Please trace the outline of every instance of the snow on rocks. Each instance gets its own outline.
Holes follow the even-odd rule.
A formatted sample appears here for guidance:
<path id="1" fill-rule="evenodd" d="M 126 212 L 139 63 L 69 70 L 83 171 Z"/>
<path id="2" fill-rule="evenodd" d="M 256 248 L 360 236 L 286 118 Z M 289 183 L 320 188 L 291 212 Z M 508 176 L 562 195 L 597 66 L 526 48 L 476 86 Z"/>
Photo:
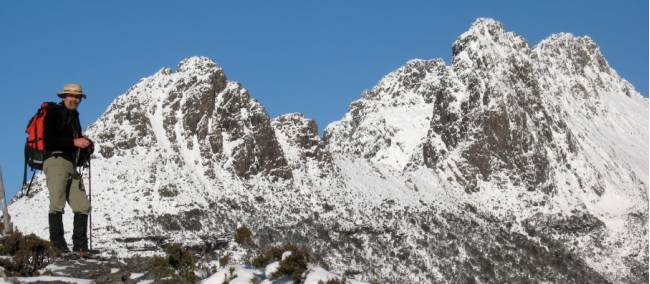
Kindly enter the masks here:
<path id="1" fill-rule="evenodd" d="M 222 284 L 227 283 L 234 284 L 238 283 L 245 284 L 251 283 L 282 284 L 290 284 L 295 282 L 290 278 L 286 277 L 282 277 L 275 279 L 270 279 L 270 273 L 267 271 L 275 271 L 279 262 L 275 262 L 266 266 L 264 271 L 243 265 L 230 265 L 223 268 L 211 276 L 201 281 L 200 284 Z M 303 284 L 319 284 L 328 282 L 330 280 L 345 280 L 345 283 L 358 284 L 370 283 L 353 279 L 349 279 L 328 271 L 318 266 L 311 266 L 305 273 Z"/>

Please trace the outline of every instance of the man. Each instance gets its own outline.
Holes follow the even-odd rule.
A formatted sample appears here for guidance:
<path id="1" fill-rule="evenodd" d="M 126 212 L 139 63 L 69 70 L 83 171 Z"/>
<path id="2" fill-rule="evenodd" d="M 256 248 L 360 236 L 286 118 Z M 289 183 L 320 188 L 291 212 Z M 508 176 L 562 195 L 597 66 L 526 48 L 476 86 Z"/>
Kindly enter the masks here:
<path id="1" fill-rule="evenodd" d="M 77 109 L 82 100 L 86 97 L 79 84 L 65 84 L 63 90 L 57 94 L 63 100 L 57 106 L 47 113 L 44 123 L 45 127 L 44 131 L 45 159 L 43 166 L 49 192 L 49 226 L 50 240 L 53 246 L 61 252 L 70 252 L 64 237 L 62 217 L 66 201 L 66 199 L 74 213 L 74 226 L 72 238 L 73 242 L 73 251 L 78 252 L 81 257 L 85 256 L 88 251 L 87 224 L 90 207 L 90 202 L 84 190 L 81 178 L 75 169 L 80 151 L 86 151 L 92 149 L 92 142 L 81 135 L 81 128 Z"/>

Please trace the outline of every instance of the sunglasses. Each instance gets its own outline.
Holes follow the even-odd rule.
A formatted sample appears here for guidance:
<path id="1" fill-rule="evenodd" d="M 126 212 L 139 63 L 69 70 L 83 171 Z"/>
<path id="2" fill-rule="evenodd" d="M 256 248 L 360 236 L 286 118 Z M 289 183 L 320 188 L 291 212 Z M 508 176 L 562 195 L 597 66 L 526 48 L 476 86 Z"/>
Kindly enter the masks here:
<path id="1" fill-rule="evenodd" d="M 83 95 L 80 95 L 68 94 L 63 95 L 66 97 L 71 97 L 81 100 L 85 98 L 87 96 Z"/>

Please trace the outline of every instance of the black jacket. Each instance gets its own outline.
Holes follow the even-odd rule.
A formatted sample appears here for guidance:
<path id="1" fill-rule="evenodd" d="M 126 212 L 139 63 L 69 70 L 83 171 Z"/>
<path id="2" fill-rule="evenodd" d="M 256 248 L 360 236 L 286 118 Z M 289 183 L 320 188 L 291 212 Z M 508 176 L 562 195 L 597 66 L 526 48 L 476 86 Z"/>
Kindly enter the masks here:
<path id="1" fill-rule="evenodd" d="M 45 124 L 43 137 L 45 146 L 45 159 L 54 155 L 59 155 L 73 162 L 78 148 L 74 146 L 73 139 L 81 137 L 81 126 L 79 120 L 79 113 L 75 110 L 69 110 L 61 102 L 48 111 L 44 123 Z"/>

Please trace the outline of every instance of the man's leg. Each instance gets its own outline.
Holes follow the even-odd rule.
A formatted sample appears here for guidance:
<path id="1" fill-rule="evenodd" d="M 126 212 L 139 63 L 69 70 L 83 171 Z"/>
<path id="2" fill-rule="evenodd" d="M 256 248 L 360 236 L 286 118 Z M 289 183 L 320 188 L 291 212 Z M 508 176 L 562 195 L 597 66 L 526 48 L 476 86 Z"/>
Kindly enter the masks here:
<path id="1" fill-rule="evenodd" d="M 87 235 L 88 219 L 88 215 L 90 212 L 90 203 L 83 186 L 82 180 L 78 178 L 74 178 L 71 182 L 68 197 L 68 201 L 74 213 L 74 226 L 72 240 L 73 238 L 73 251 L 82 252 L 88 252 L 88 239 Z"/>
<path id="2" fill-rule="evenodd" d="M 72 163 L 60 157 L 49 157 L 44 163 L 44 172 L 46 176 L 50 202 L 49 207 L 48 221 L 49 225 L 50 241 L 55 248 L 63 252 L 69 251 L 64 236 L 64 231 L 62 219 L 66 197 L 66 189 L 72 168 Z"/>

